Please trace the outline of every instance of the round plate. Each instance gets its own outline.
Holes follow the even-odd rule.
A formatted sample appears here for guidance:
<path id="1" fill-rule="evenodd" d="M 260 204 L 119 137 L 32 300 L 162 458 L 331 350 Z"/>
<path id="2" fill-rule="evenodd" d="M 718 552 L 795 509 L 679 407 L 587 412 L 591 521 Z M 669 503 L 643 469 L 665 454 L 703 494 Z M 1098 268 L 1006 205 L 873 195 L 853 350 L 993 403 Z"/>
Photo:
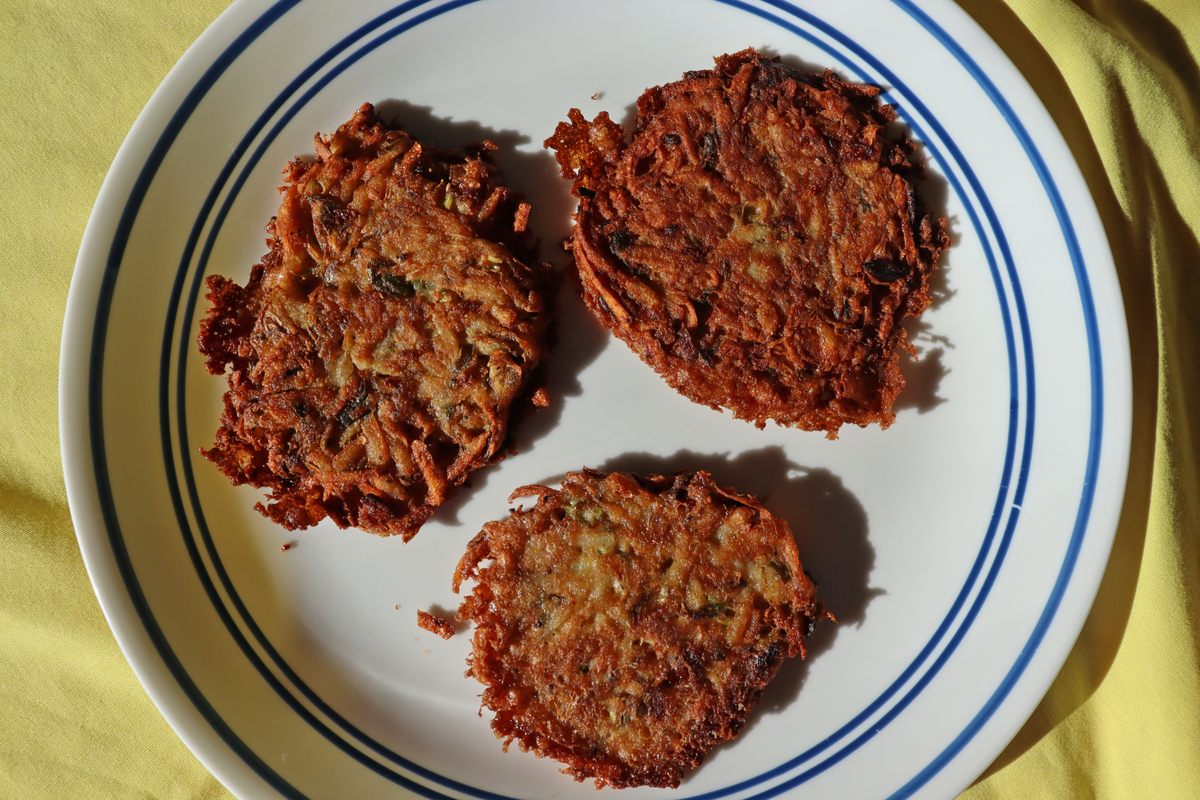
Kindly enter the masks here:
<path id="1" fill-rule="evenodd" d="M 596 796 L 545 759 L 501 747 L 478 712 L 478 686 L 464 675 L 468 636 L 444 642 L 415 627 L 418 608 L 457 606 L 448 581 L 464 545 L 484 521 L 505 514 L 510 490 L 584 466 L 657 471 L 703 466 L 724 483 L 759 494 L 796 529 L 803 559 L 841 623 L 820 628 L 807 662 L 787 663 L 737 740 L 719 748 L 677 791 L 627 790 L 622 796 L 702 798 L 952 796 L 977 775 L 1017 730 L 1049 685 L 1082 625 L 1106 562 L 1123 493 L 1130 433 L 1130 370 L 1122 303 L 1104 232 L 1072 156 L 1036 97 L 1001 51 L 950 2 L 727 0 L 443 0 L 314 2 L 242 0 L 216 21 L 163 82 L 119 151 L 87 229 L 70 292 L 61 366 L 62 449 L 71 507 L 83 556 L 105 613 L 131 664 L 168 721 L 219 779 L 241 796 L 523 798 Z M 625 118 L 640 91 L 749 45 L 769 50 L 791 63 L 881 85 L 930 164 L 924 194 L 950 220 L 955 244 L 944 261 L 936 302 L 912 331 L 923 358 L 906 366 L 910 383 L 891 429 L 844 429 L 840 439 L 773 427 L 762 430 L 686 401 L 594 323 L 568 289 L 559 298 L 563 324 L 549 379 L 553 405 L 520 427 L 516 455 L 476 475 L 410 544 L 323 525 L 296 536 L 254 513 L 255 490 L 233 487 L 198 453 L 216 431 L 224 380 L 207 375 L 194 347 L 204 274 L 219 272 L 243 281 L 260 255 L 283 165 L 369 100 L 420 138 L 447 146 L 492 137 L 509 182 L 527 194 L 549 258 L 569 228 L 570 197 L 541 143 L 572 106 Z"/>

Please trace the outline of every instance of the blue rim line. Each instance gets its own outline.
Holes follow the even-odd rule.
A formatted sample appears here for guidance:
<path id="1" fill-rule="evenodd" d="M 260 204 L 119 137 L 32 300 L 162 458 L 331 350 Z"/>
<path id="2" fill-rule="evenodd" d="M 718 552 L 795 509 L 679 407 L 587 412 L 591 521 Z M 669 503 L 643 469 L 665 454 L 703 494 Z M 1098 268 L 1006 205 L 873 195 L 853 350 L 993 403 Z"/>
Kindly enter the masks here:
<path id="1" fill-rule="evenodd" d="M 850 721 L 815 746 L 764 773 L 734 785 L 702 794 L 691 800 L 715 798 L 752 787 L 788 771 L 833 746 L 886 704 L 912 677 L 938 647 L 972 591 L 990 552 L 1000 516 L 1006 507 L 1005 497 L 1012 467 L 1017 407 L 1016 394 L 1010 395 L 1010 425 L 1001 485 L 989 526 L 978 555 L 963 586 L 950 609 L 933 636 L 905 671 L 873 702 Z M 183 468 L 195 517 L 208 553 L 222 583 L 249 631 L 280 671 L 289 678 L 298 691 L 352 737 L 382 757 L 425 778 L 471 794 L 484 794 L 482 790 L 448 779 L 385 747 L 340 716 L 306 685 L 269 642 L 245 608 L 225 570 L 208 531 L 189 460 L 183 459 Z M 224 218 L 262 153 L 293 115 L 340 72 L 396 34 L 389 31 L 354 53 L 318 82 L 283 115 L 242 170 L 227 197 L 210 232 L 197 268 L 181 331 L 177 383 L 177 422 L 179 426 L 180 452 L 187 453 L 191 450 L 182 421 L 187 418 L 185 399 L 186 363 L 190 352 L 189 335 L 200 282 L 207 268 L 207 260 Z M 810 33 L 736 1 L 729 4 L 758 15 L 812 42 L 841 63 L 847 63 L 843 55 Z M 1010 392 L 1017 385 L 1011 320 L 1006 306 L 1000 303 L 1009 357 Z M 861 737 L 835 756 L 805 774 L 805 780 L 852 753 L 881 727 L 875 724 L 867 737 Z M 998 296 L 1004 295 L 994 256 L 989 250 L 987 256 Z M 968 213 L 986 248 L 986 242 L 977 213 L 968 205 Z M 933 665 L 934 674 L 953 650 L 942 653 Z M 965 202 L 965 192 L 951 173 L 951 183 Z M 934 145 L 928 145 L 944 169 L 947 165 Z M 914 698 L 928 681 L 928 676 L 906 698 Z M 1001 568 L 1003 558 L 993 561 L 991 576 Z M 319 727 L 320 732 L 334 742 L 335 733 Z M 872 77 L 848 64 L 865 81 Z M 1002 242 L 1004 238 L 992 216 L 994 230 Z M 184 518 L 179 518 L 183 530 L 192 533 Z M 919 125 L 911 123 L 918 136 L 925 136 Z M 955 151 L 963 170 L 970 172 L 960 155 Z M 1014 270 L 1010 255 L 1005 261 L 1011 274 Z M 964 619 L 967 627 L 979 605 Z M 191 261 L 191 253 L 185 253 L 181 266 Z M 165 452 L 166 464 L 173 465 L 173 458 Z M 230 631 L 242 643 L 241 631 Z M 271 682 L 278 693 L 287 689 Z M 164 331 L 164 339 L 169 339 L 170 329 Z M 340 748 L 345 740 L 336 740 Z"/>
<path id="2" fill-rule="evenodd" d="M 1001 492 L 997 499 L 992 521 L 980 553 L 965 585 L 948 614 L 930 642 L 900 678 L 875 702 L 848 724 L 821 743 L 782 765 L 764 774 L 731 787 L 701 796 L 706 797 L 715 796 L 719 797 L 741 788 L 756 785 L 789 769 L 828 748 L 877 710 L 884 703 L 904 684 L 936 648 L 974 586 L 976 580 L 988 553 L 993 539 L 998 516 L 1005 506 L 1004 497 L 1007 483 L 1002 481 Z M 242 613 L 244 622 L 281 671 L 288 675 L 299 690 L 312 702 L 320 707 L 338 724 L 350 734 L 382 756 L 438 782 L 445 782 L 442 777 L 408 761 L 401 756 L 383 747 L 337 715 L 314 693 L 300 680 L 286 663 L 275 651 L 258 629 L 252 618 L 240 605 L 240 600 L 231 582 L 222 574 L 224 571 L 218 555 L 207 534 L 207 528 L 203 521 L 203 512 L 191 482 L 190 463 L 185 461 L 184 468 L 193 502 L 193 509 L 201 526 L 201 531 L 206 540 L 210 558 L 213 562 L 229 594 Z M 178 417 L 180 421 L 187 418 L 182 399 L 184 396 L 183 387 L 187 355 L 189 351 L 187 344 L 187 333 L 190 329 L 192 315 L 198 283 L 203 274 L 207 260 L 206 255 L 202 255 L 192 294 L 190 298 L 185 321 L 181 334 L 182 339 L 177 398 L 179 407 Z M 754 9 L 746 9 L 790 30 L 822 48 L 837 60 L 846 62 L 842 56 L 827 45 L 804 31 Z M 1008 316 L 1007 308 L 1002 305 L 1002 312 L 1006 333 L 1006 343 L 1009 349 L 1010 359 L 1010 386 L 1016 386 L 1015 370 L 1012 361 L 1012 351 L 1011 322 Z M 1009 440 L 1004 470 L 1006 477 L 1011 471 L 1012 437 L 1017 405 L 1014 396 L 1011 411 Z M 266 139 L 268 143 L 291 115 L 311 97 L 329 78 L 317 84 L 309 94 L 295 105 Z M 254 167 L 258 153 L 244 169 L 238 182 L 231 191 L 230 196 L 220 216 L 221 220 L 250 170 Z M 386 35 L 376 40 L 373 44 L 363 48 L 339 66 L 338 72 L 372 49 L 384 40 L 392 37 Z M 866 738 L 861 738 L 850 747 L 842 752 L 837 759 L 825 763 L 818 771 L 822 770 L 849 754 L 864 742 Z M 997 286 L 998 295 L 1003 293 L 994 259 L 989 251 L 989 266 Z M 214 223 L 205 252 L 211 251 L 211 245 L 216 236 L 221 222 Z M 981 240 L 986 244 L 978 219 L 973 210 L 968 207 L 973 223 L 980 234 Z M 181 452 L 187 452 L 191 449 L 187 444 L 186 433 L 181 430 Z M 934 673 L 950 654 L 946 652 L 935 663 Z M 1003 558 L 993 564 L 993 576 L 998 569 Z M 963 195 L 961 185 L 954 179 L 954 184 L 959 194 Z M 453 787 L 470 791 L 479 791 L 459 784 Z M 1007 265 L 1011 274 L 1013 270 L 1011 258 L 1006 258 Z M 862 79 L 871 79 L 867 75 L 856 69 Z M 919 689 L 909 695 L 910 699 L 919 693 Z M 934 153 L 940 162 L 945 163 L 938 153 Z M 973 619 L 975 613 L 971 613 L 966 621 Z M 998 224 L 993 226 L 1000 237 Z M 919 125 L 913 127 L 921 135 Z M 236 636 L 240 636 L 240 632 L 230 631 Z M 730 3 L 741 8 L 746 8 L 740 4 Z M 185 262 L 191 259 L 189 253 L 185 258 Z M 1010 528 L 1015 521 L 1010 518 Z M 973 610 L 978 611 L 978 603 Z M 951 641 L 956 644 L 957 638 Z M 982 201 L 987 202 L 985 196 Z"/>

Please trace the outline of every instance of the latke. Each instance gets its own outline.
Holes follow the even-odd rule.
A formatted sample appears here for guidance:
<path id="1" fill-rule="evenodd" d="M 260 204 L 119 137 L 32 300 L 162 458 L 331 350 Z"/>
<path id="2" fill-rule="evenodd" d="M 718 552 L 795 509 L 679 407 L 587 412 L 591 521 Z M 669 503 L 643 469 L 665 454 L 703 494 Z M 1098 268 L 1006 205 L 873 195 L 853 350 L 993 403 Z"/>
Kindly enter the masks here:
<path id="1" fill-rule="evenodd" d="M 785 658 L 804 654 L 805 640 L 823 612 L 811 580 L 803 572 L 789 526 L 750 497 L 721 489 L 705 471 L 644 477 L 586 471 L 567 474 L 559 489 L 531 485 L 517 490 L 512 498 L 537 497 L 537 505 L 488 524 L 471 541 L 455 572 L 454 591 L 469 579 L 476 583 L 459 608 L 459 618 L 476 623 L 468 673 L 483 684 L 482 704 L 495 712 L 491 724 L 498 738 L 563 762 L 576 780 L 593 779 L 598 786 L 675 786 L 717 743 L 734 737 Z"/>
<path id="2" fill-rule="evenodd" d="M 894 110 L 878 101 L 879 88 L 845 82 L 830 72 L 810 76 L 747 50 L 716 58 L 716 69 L 689 72 L 679 81 L 647 90 L 639 99 L 632 138 L 604 112 L 588 123 L 577 108 L 547 141 L 579 200 L 571 242 L 586 304 L 595 316 L 677 390 L 697 403 L 726 408 L 761 427 L 768 421 L 835 436 L 842 423 L 889 425 L 894 419 L 893 402 L 905 384 L 899 368 L 900 351 L 908 347 L 901 320 L 919 315 L 929 304 L 929 278 L 948 243 L 944 220 L 926 214 L 912 184 L 918 170 L 910 160 L 911 144 L 887 135 Z"/>
<path id="3" fill-rule="evenodd" d="M 354 526 L 373 533 L 411 538 L 453 487 L 502 454 L 512 410 L 530 394 L 532 375 L 545 355 L 547 319 L 543 296 L 544 271 L 525 265 L 524 229 L 530 208 L 503 186 L 489 160 L 490 142 L 459 154 L 425 147 L 408 135 L 381 122 L 367 103 L 331 136 L 316 136 L 316 160 L 293 160 L 284 172 L 283 202 L 267 229 L 269 251 L 253 269 L 245 288 L 218 274 L 206 279 L 211 308 L 200 326 L 199 346 L 213 375 L 229 374 L 223 413 L 214 446 L 202 452 L 234 482 L 268 489 L 268 500 L 255 508 L 289 530 L 310 526 L 329 516 L 339 527 Z"/>

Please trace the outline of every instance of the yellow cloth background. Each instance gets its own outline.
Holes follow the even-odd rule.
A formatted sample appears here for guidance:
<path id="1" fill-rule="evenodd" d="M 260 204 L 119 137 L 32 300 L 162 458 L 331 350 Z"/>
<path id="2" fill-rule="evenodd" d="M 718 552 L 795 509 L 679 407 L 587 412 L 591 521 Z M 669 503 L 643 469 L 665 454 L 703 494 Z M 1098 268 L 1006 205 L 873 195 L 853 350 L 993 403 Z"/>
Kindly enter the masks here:
<path id="1" fill-rule="evenodd" d="M 1035 715 L 966 798 L 1200 798 L 1200 474 L 1198 470 L 1200 389 L 1200 2 L 1186 0 L 964 0 L 965 7 L 996 38 L 1034 85 L 1063 129 L 1097 199 L 1118 265 L 1131 328 L 1136 396 L 1132 470 L 1116 549 L 1091 616 L 1064 669 Z M 0 392 L 0 798 L 200 798 L 228 796 L 170 730 L 139 686 L 104 622 L 83 569 L 66 507 L 58 452 L 56 395 L 59 339 L 68 285 L 80 237 L 101 180 L 134 118 L 179 55 L 226 4 L 222 1 L 152 3 L 115 0 L 0 0 L 0 176 Z"/>

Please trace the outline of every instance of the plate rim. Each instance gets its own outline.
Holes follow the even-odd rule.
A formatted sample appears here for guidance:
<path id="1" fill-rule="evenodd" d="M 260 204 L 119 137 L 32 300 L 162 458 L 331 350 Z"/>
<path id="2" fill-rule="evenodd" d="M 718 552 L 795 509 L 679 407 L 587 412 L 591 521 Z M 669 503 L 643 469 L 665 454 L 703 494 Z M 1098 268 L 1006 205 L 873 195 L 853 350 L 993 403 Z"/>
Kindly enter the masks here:
<path id="1" fill-rule="evenodd" d="M 87 440 L 88 421 L 71 416 L 85 392 L 79 392 L 74 383 L 87 384 L 88 370 L 71 369 L 74 363 L 88 360 L 72 350 L 81 329 L 91 329 L 95 316 L 92 309 L 78 307 L 95 299 L 105 259 L 92 257 L 90 252 L 104 247 L 108 240 L 99 237 L 111 229 L 112 205 L 120 205 L 126 195 L 119 183 L 128 183 L 130 161 L 135 171 L 141 165 L 146 141 L 157 133 L 155 114 L 174 97 L 183 94 L 184 85 L 212 64 L 205 49 L 245 34 L 244 25 L 259 7 L 268 10 L 256 23 L 276 10 L 281 15 L 298 4 L 300 0 L 236 0 L 198 37 L 164 79 L 144 107 L 119 150 L 101 188 L 87 226 L 72 277 L 64 323 L 60 362 L 59 407 L 62 456 L 69 503 L 86 569 L 107 620 L 133 670 L 160 711 L 192 751 L 221 782 L 241 796 L 254 782 L 256 795 L 263 788 L 262 779 L 251 771 L 248 780 L 228 768 L 228 744 L 217 737 L 214 742 L 210 722 L 201 718 L 198 730 L 187 717 L 200 717 L 195 707 L 178 708 L 177 682 L 155 649 L 148 650 L 148 634 L 137 614 L 129 614 L 132 604 L 112 565 L 100 561 L 109 557 L 105 535 L 89 543 L 87 529 L 99 515 L 86 515 L 99 505 L 89 461 L 69 446 L 74 441 Z M 1029 123 L 1028 114 L 1037 117 L 1038 144 L 1060 150 L 1058 180 L 1071 183 L 1073 223 L 1078 233 L 1083 223 L 1101 233 L 1099 253 L 1089 253 L 1086 272 L 1095 296 L 1102 288 L 1108 299 L 1109 324 L 1119 321 L 1125 347 L 1119 370 L 1109 370 L 1115 353 L 1107 351 L 1099 360 L 1107 367 L 1103 398 L 1108 401 L 1115 390 L 1125 388 L 1126 402 L 1110 404 L 1100 420 L 1109 454 L 1098 463 L 1101 470 L 1113 472 L 1114 458 L 1120 459 L 1118 488 L 1124 489 L 1131 433 L 1131 377 L 1124 306 L 1106 234 L 1075 159 L 1043 104 L 1005 53 L 966 12 L 946 0 L 938 0 L 937 19 L 955 15 L 956 38 L 975 35 L 968 54 L 987 48 L 988 76 L 999 70 L 1013 74 L 1004 76 L 1006 99 L 1014 92 L 1029 94 L 1021 99 L 1022 113 L 1016 118 Z M 1099 497 L 1095 499 L 1086 532 L 1106 539 L 1100 568 L 1087 572 L 1084 591 L 1070 608 L 1060 607 L 1050 621 L 1061 627 L 1065 618 L 1071 635 L 1043 643 L 1042 647 L 1063 652 L 1048 659 L 1054 667 L 1035 676 L 1027 671 L 1020 685 L 1028 695 L 1030 683 L 1037 686 L 1036 696 L 1014 724 L 1010 721 L 999 747 L 985 747 L 985 760 L 962 780 L 962 789 L 989 763 L 1035 709 L 1075 641 L 1091 607 L 1116 530 L 1124 492 L 1118 491 L 1106 515 Z M 239 757 L 232 766 L 250 770 Z M 1112 431 L 1114 410 L 1120 430 Z M 899 6 L 911 5 L 908 0 L 892 0 Z M 944 768 L 964 762 L 952 759 Z M 112 597 L 114 579 L 118 597 Z M 1113 377 L 1125 379 L 1114 386 Z M 985 730 L 996 731 L 995 722 Z M 85 454 L 92 451 L 85 443 Z"/>
<path id="2" fill-rule="evenodd" d="M 236 40 L 247 27 L 284 14 L 303 0 L 234 0 L 193 41 L 166 74 L 136 116 L 102 182 L 84 230 L 68 290 L 59 355 L 58 414 L 60 449 L 68 506 L 84 566 L 102 612 L 123 656 L 161 716 L 205 769 L 236 797 L 304 797 L 287 783 L 272 785 L 250 765 L 258 756 L 246 759 L 220 735 L 194 698 L 180 684 L 135 608 L 103 531 L 103 513 L 91 464 L 90 423 L 86 400 L 90 375 L 88 351 L 95 319 L 95 305 L 105 270 L 103 251 L 118 222 L 114 208 L 126 196 L 158 132 L 173 108 L 185 99 L 197 75 L 203 75 L 214 59 L 215 51 Z"/>
<path id="3" fill-rule="evenodd" d="M 1009 689 L 1022 689 L 1019 695 L 1001 696 L 1008 718 L 1000 717 L 998 706 L 974 733 L 959 747 L 958 754 L 938 774 L 918 775 L 895 794 L 916 791 L 937 779 L 958 795 L 982 774 L 1033 715 L 1060 672 L 1077 641 L 1090 614 L 1112 552 L 1127 489 L 1132 443 L 1133 383 L 1128 321 L 1115 260 L 1095 199 L 1071 147 L 1036 90 L 996 40 L 967 11 L 951 0 L 935 0 L 939 10 L 935 16 L 912 0 L 890 0 L 924 18 L 923 27 L 937 29 L 940 41 L 949 36 L 937 20 L 950 16 L 958 28 L 950 41 L 983 77 L 1009 107 L 1006 115 L 1023 128 L 1037 127 L 1035 136 L 1022 132 L 1042 161 L 1050 182 L 1073 197 L 1070 208 L 1063 208 L 1078 242 L 1089 242 L 1094 249 L 1084 259 L 1086 276 L 1094 309 L 1104 305 L 1108 330 L 1097 332 L 1098 340 L 1107 337 L 1096 364 L 1102 369 L 1100 432 L 1103 438 L 1092 489 L 1108 483 L 1111 493 L 1093 495 L 1084 534 L 1093 538 L 1092 569 L 1071 575 L 1063 595 L 1024 668 Z M 1052 625 L 1065 632 L 1053 640 L 1043 636 Z M 986 53 L 988 68 L 985 72 L 973 54 Z M 998 73 L 1004 86 L 1001 92 L 990 79 Z M 1075 603 L 1069 605 L 1061 602 L 1072 589 Z M 1054 171 L 1046 162 L 1045 152 L 1050 150 Z M 984 745 L 984 733 L 990 731 L 990 744 Z M 958 42 L 971 37 L 967 48 Z M 1032 669 L 1037 658 L 1040 672 Z"/>

